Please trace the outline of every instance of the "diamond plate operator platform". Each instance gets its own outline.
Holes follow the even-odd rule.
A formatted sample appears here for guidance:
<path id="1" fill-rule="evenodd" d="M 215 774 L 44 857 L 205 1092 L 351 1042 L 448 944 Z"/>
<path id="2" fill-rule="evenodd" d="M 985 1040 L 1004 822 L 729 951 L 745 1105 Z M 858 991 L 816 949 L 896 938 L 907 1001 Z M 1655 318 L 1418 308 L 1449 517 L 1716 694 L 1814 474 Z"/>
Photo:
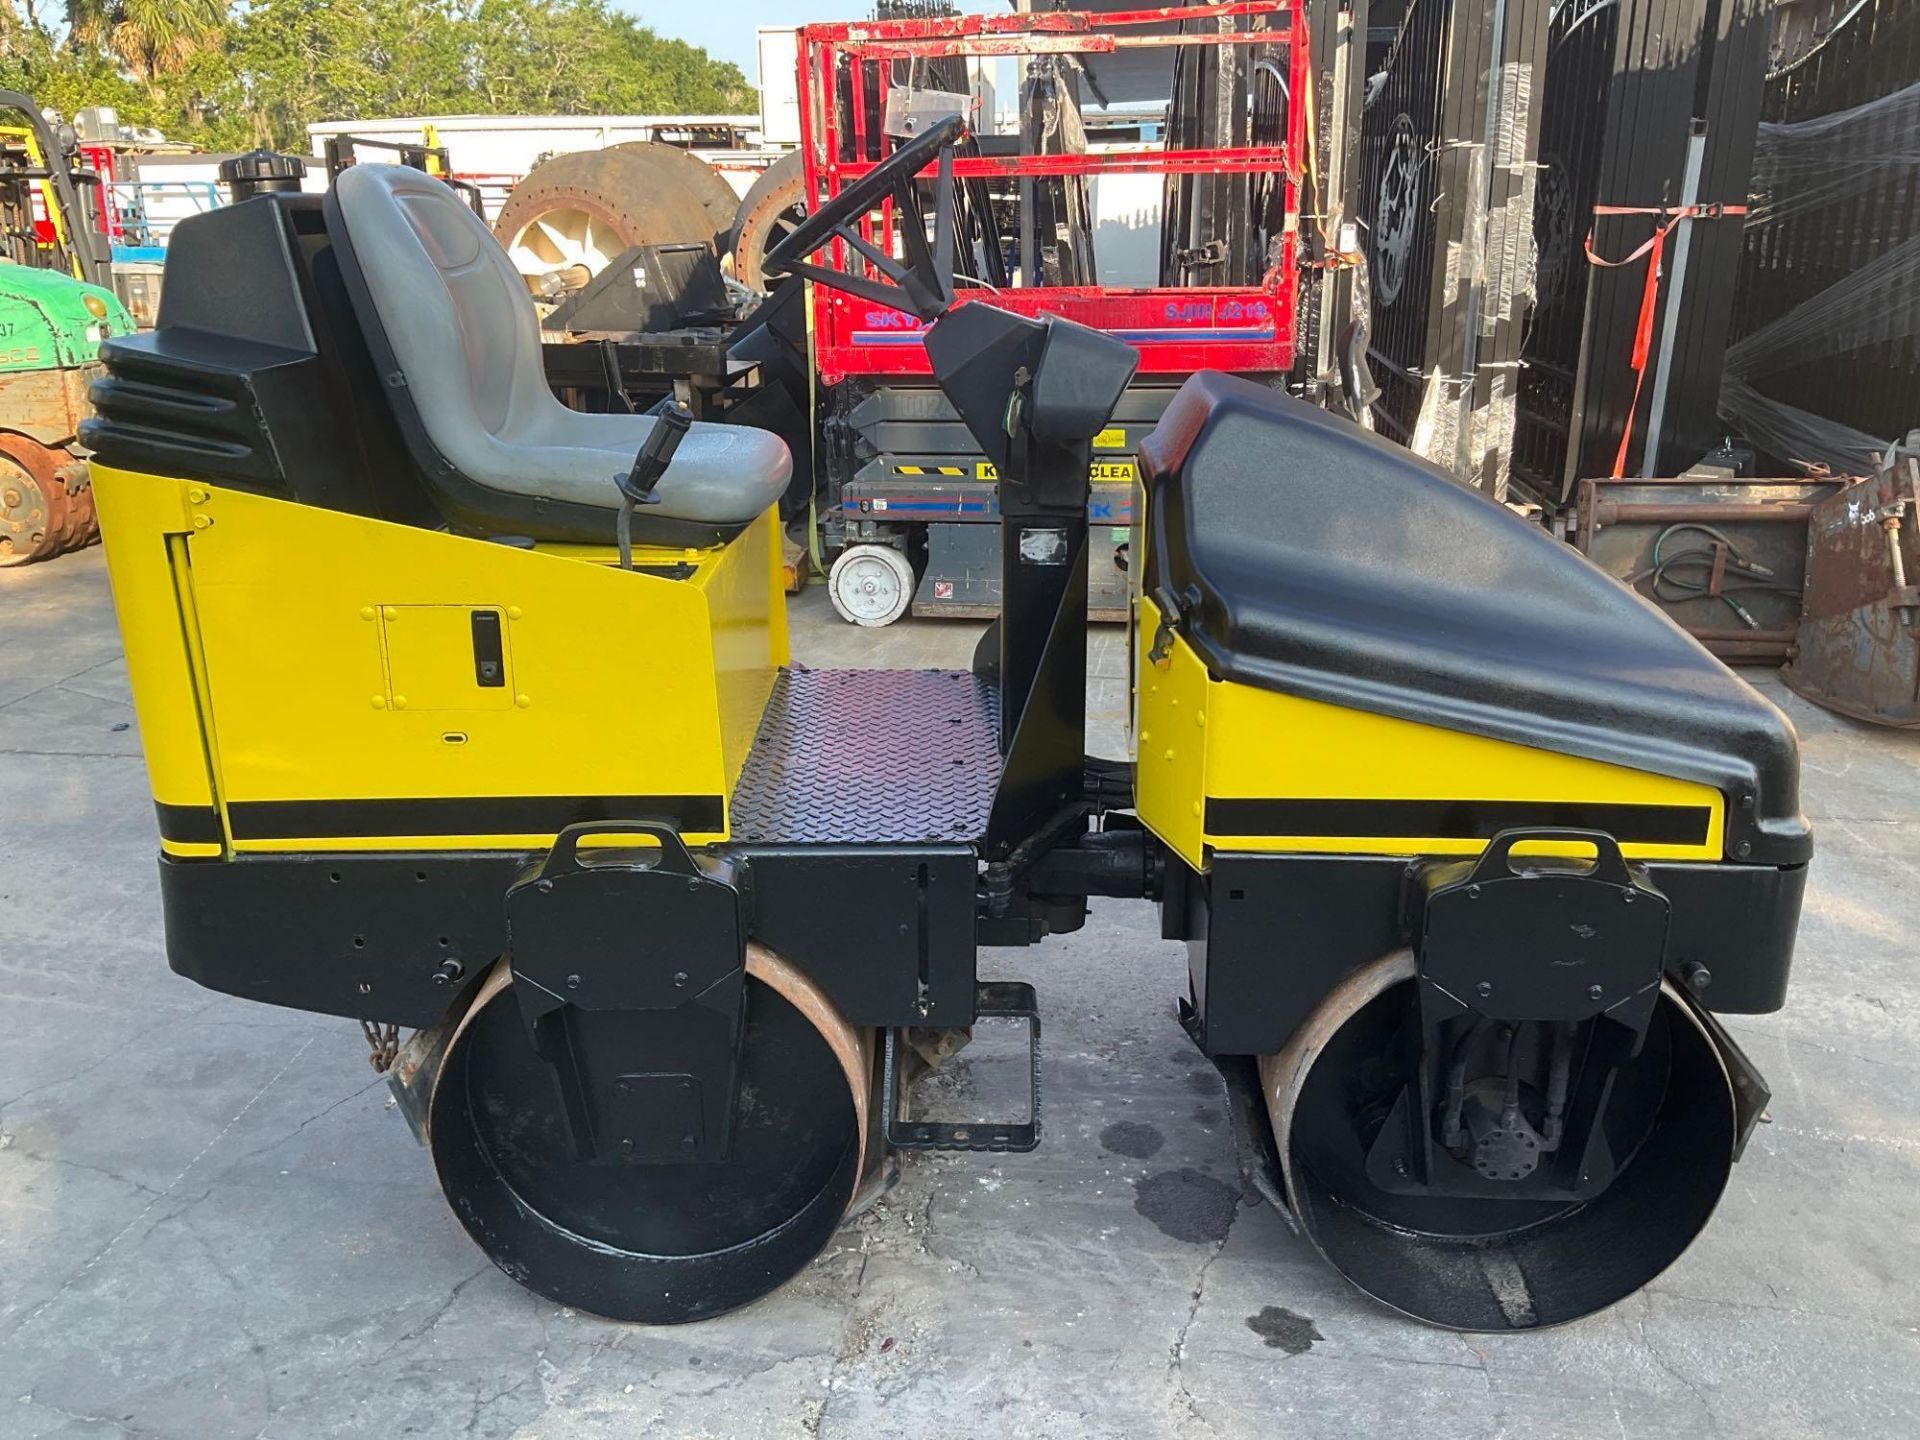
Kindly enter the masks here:
<path id="1" fill-rule="evenodd" d="M 794 666 L 779 673 L 750 754 L 732 798 L 730 828 L 735 839 L 751 843 L 860 844 L 970 842 L 983 838 L 1001 770 L 992 688 L 967 671 L 873 670 L 810 670 Z"/>

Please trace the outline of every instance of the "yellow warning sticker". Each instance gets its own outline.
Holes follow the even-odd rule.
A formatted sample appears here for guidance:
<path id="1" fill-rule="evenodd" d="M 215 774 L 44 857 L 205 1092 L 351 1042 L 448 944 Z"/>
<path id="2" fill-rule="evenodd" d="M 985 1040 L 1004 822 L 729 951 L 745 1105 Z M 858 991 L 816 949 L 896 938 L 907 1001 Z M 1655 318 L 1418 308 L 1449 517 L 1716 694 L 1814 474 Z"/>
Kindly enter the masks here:
<path id="1" fill-rule="evenodd" d="M 1135 477 L 1135 467 L 1132 461 L 1115 462 L 1095 462 L 1090 467 L 1090 480 L 1097 483 L 1130 483 Z M 991 462 L 981 461 L 976 464 L 976 478 L 982 480 L 998 480 L 997 468 Z"/>
<path id="2" fill-rule="evenodd" d="M 1127 438 L 1124 430 L 1117 427 L 1111 427 L 1101 431 L 1094 437 L 1092 444 L 1095 449 L 1115 450 L 1127 448 Z"/>

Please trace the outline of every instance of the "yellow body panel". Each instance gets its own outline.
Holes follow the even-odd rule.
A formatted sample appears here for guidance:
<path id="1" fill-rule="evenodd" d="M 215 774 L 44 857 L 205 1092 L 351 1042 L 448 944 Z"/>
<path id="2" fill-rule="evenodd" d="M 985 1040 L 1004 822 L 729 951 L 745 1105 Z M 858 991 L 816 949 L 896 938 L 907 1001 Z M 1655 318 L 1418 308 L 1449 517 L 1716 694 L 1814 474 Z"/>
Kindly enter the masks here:
<path id="1" fill-rule="evenodd" d="M 1133 648 L 1137 670 L 1133 740 L 1136 762 L 1136 808 L 1143 822 L 1195 868 L 1202 868 L 1204 801 L 1206 783 L 1208 680 L 1206 669 L 1181 643 L 1169 664 L 1158 666 L 1146 662 L 1159 616 L 1151 602 L 1136 596 Z"/>
<path id="2" fill-rule="evenodd" d="M 743 769 L 771 693 L 777 669 L 789 660 L 786 625 L 786 603 L 779 528 L 770 511 L 743 538 L 737 557 L 703 574 L 719 717 L 725 792 L 730 793 Z M 756 548 L 763 552 L 756 564 Z"/>
<path id="3" fill-rule="evenodd" d="M 1213 834 L 1207 829 L 1209 801 L 1292 801 L 1367 802 L 1590 805 L 1657 807 L 1704 815 L 1701 839 L 1688 843 L 1638 842 L 1621 835 L 1623 853 L 1635 859 L 1721 860 L 1724 818 L 1723 797 L 1710 786 L 1215 679 L 1178 634 L 1164 663 L 1147 661 L 1161 615 L 1150 599 L 1137 601 L 1135 726 L 1139 812 L 1144 823 L 1197 870 L 1205 868 L 1210 850 L 1355 854 L 1462 855 L 1478 853 L 1485 840 L 1444 835 L 1370 834 Z"/>
<path id="4" fill-rule="evenodd" d="M 306 802 L 465 801 L 484 814 L 487 801 L 563 797 L 692 799 L 720 818 L 787 647 L 776 521 L 769 511 L 727 546 L 701 551 L 635 551 L 635 566 L 691 566 L 685 579 L 618 570 L 580 546 L 565 554 L 520 549 L 179 480 L 95 468 L 94 480 L 156 799 L 172 805 L 217 805 L 234 850 L 527 848 L 548 843 L 553 831 L 408 834 L 300 834 L 298 819 Z M 471 627 L 476 609 L 500 615 L 506 685 L 483 688 L 475 677 Z M 235 807 L 281 806 L 273 834 L 236 822 Z M 692 843 L 725 838 L 724 822 L 688 831 Z"/>
<path id="5" fill-rule="evenodd" d="M 217 806 L 212 756 L 202 719 L 204 692 L 191 647 L 192 628 L 185 618 L 187 542 L 191 527 L 183 484 L 142 479 L 138 485 L 99 484 L 96 495 L 130 681 L 139 718 L 152 792 L 159 806 L 198 810 Z M 222 846 L 163 841 L 166 852 L 186 857 L 220 854 Z"/>

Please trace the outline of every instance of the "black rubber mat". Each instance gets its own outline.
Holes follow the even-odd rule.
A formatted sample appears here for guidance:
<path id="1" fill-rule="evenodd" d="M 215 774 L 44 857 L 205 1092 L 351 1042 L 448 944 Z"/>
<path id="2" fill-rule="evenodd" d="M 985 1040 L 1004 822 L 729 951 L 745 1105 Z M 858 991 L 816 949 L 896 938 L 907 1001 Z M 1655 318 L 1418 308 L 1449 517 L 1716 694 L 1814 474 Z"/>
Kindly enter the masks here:
<path id="1" fill-rule="evenodd" d="M 968 672 L 929 670 L 805 670 L 797 667 L 781 671 L 731 803 L 730 828 L 734 840 L 753 843 L 857 844 L 971 842 L 984 836 L 1000 770 L 992 689 Z"/>

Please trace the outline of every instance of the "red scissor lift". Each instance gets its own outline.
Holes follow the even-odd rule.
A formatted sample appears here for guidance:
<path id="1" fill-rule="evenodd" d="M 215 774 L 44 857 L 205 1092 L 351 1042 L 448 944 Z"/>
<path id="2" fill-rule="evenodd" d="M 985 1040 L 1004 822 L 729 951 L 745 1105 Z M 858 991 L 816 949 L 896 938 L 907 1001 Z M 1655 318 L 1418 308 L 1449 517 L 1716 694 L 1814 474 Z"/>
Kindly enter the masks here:
<path id="1" fill-rule="evenodd" d="M 1013 59 L 1021 72 L 1021 132 L 992 134 L 992 116 L 975 115 L 975 137 L 955 161 L 957 188 L 972 214 L 973 260 L 996 272 L 994 303 L 1026 315 L 1061 315 L 1125 338 L 1141 352 L 1139 377 L 1099 441 L 1094 473 L 1093 613 L 1120 618 L 1127 602 L 1121 555 L 1132 513 L 1133 451 L 1188 374 L 1210 368 L 1278 379 L 1295 363 L 1300 158 L 1304 155 L 1309 62 L 1303 0 L 1244 0 L 1234 3 L 1098 12 L 1062 12 L 815 24 L 800 32 L 799 71 L 807 193 L 821 202 L 873 169 L 914 116 L 915 99 L 953 100 L 937 79 L 974 57 Z M 992 472 L 937 389 L 912 315 L 824 288 L 814 293 L 813 357 L 823 396 L 818 462 L 825 473 L 822 535 L 836 559 L 832 585 L 840 612 L 870 625 L 913 613 L 996 614 L 999 567 Z M 1162 175 L 1160 284 L 1025 283 L 1060 278 L 1027 224 L 997 228 L 999 214 L 1033 215 L 1037 196 L 1077 195 L 1085 218 L 1087 186 L 1100 176 Z M 1036 75 L 1050 77 L 1054 122 L 1063 97 L 1079 120 L 1082 94 L 1100 100 L 1103 69 L 1139 85 L 1156 73 L 1148 55 L 1165 56 L 1166 115 L 1102 105 L 1100 117 L 1161 130 L 1162 139 L 1049 147 L 1026 120 Z M 891 200 L 867 217 L 862 238 L 877 251 L 899 253 Z M 831 263 L 870 274 L 878 270 L 842 240 Z"/>

